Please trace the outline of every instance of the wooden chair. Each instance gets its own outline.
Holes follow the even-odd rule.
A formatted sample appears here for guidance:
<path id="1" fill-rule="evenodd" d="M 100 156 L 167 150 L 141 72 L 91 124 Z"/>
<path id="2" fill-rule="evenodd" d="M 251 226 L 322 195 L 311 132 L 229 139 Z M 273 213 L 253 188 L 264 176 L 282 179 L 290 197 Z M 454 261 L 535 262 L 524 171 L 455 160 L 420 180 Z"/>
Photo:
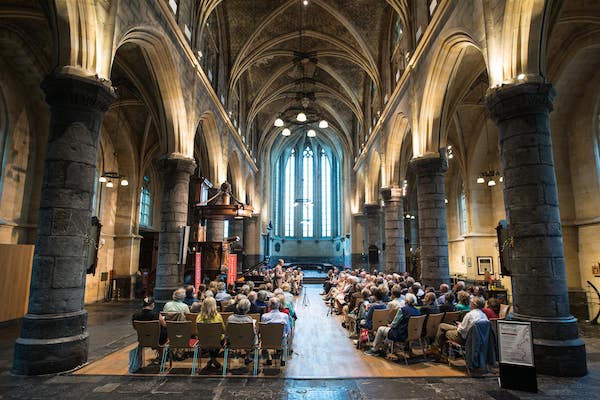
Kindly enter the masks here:
<path id="1" fill-rule="evenodd" d="M 403 347 L 403 356 L 406 364 L 408 367 L 408 362 L 407 351 L 409 356 L 411 351 L 411 344 L 418 341 L 424 356 L 425 352 L 422 340 L 422 332 L 426 317 L 426 315 L 422 315 L 420 316 L 411 316 L 409 320 L 408 327 L 408 336 L 406 341 L 401 343 Z M 394 353 L 394 343 L 392 341 L 391 352 Z"/>
<path id="2" fill-rule="evenodd" d="M 196 321 L 198 314 L 199 313 L 185 313 L 185 316 L 186 320 L 192 322 L 192 334 L 193 336 L 197 336 L 197 332 Z"/>
<path id="3" fill-rule="evenodd" d="M 248 314 L 249 316 L 255 320 L 258 325 L 261 321 L 261 314 L 257 313 L 253 314 Z"/>
<path id="4" fill-rule="evenodd" d="M 255 340 L 254 323 L 231 323 L 227 325 L 227 341 L 224 352 L 223 376 L 226 376 L 229 351 L 232 350 L 245 350 L 249 351 L 254 350 L 254 362 L 253 375 L 257 375 L 258 363 L 258 348 Z"/>
<path id="5" fill-rule="evenodd" d="M 210 323 L 202 323 L 196 323 L 198 342 L 197 346 L 200 351 L 194 352 L 193 366 L 194 372 L 196 367 L 201 361 L 201 350 L 220 350 L 223 346 L 222 336 L 225 332 L 223 326 L 220 322 Z"/>
<path id="6" fill-rule="evenodd" d="M 287 337 L 284 337 L 284 325 L 281 323 L 259 323 L 260 343 L 260 350 L 270 350 L 281 351 L 280 366 L 285 366 L 287 351 Z"/>
<path id="7" fill-rule="evenodd" d="M 394 319 L 397 313 L 398 309 L 398 307 L 396 307 L 388 310 L 388 313 L 387 324 L 391 324 L 391 323 Z"/>
<path id="8" fill-rule="evenodd" d="M 169 339 L 168 345 L 165 348 L 161 362 L 160 373 L 164 372 L 164 366 L 168 357 L 169 352 L 174 349 L 192 349 L 194 352 L 194 358 L 196 357 L 198 349 L 197 345 L 198 340 L 191 337 L 192 335 L 192 322 L 188 321 L 167 321 L 167 331 Z M 193 362 L 191 374 L 195 375 L 195 364 Z M 170 362 L 170 369 L 172 366 L 172 356 Z"/>
<path id="9" fill-rule="evenodd" d="M 442 322 L 443 323 L 451 324 L 455 322 L 458 318 L 459 313 L 458 311 L 455 311 L 451 312 L 446 312 L 444 315 Z"/>
<path id="10" fill-rule="evenodd" d="M 377 309 L 373 311 L 372 323 L 372 327 L 371 332 L 376 333 L 379 327 L 388 325 L 388 316 L 390 312 L 390 310 L 386 309 Z"/>
<path id="11" fill-rule="evenodd" d="M 444 317 L 444 313 L 440 313 L 436 314 L 428 314 L 425 331 L 425 336 L 427 347 L 434 341 L 438 330 L 438 328 L 442 321 Z"/>
<path id="12" fill-rule="evenodd" d="M 163 354 L 165 345 L 160 345 L 159 341 L 160 339 L 160 324 L 158 320 L 154 321 L 133 321 L 133 325 L 138 335 L 138 345 L 136 349 L 135 358 L 139 357 L 139 351 L 141 351 L 142 361 L 140 365 L 143 367 L 144 363 L 144 348 L 149 347 L 155 349 L 160 349 Z"/>
<path id="13" fill-rule="evenodd" d="M 499 318 L 501 319 L 505 319 L 506 318 L 510 307 L 506 304 L 500 304 Z"/>
<path id="14" fill-rule="evenodd" d="M 230 300 L 219 301 L 219 310 L 223 312 L 228 307 L 231 302 Z"/>
<path id="15" fill-rule="evenodd" d="M 469 311 L 465 310 L 461 310 L 463 311 L 459 311 L 457 318 L 457 320 L 461 322 Z"/>
<path id="16" fill-rule="evenodd" d="M 222 312 L 220 313 L 225 324 L 227 324 L 227 320 L 229 317 L 230 316 L 234 314 L 233 312 Z"/>

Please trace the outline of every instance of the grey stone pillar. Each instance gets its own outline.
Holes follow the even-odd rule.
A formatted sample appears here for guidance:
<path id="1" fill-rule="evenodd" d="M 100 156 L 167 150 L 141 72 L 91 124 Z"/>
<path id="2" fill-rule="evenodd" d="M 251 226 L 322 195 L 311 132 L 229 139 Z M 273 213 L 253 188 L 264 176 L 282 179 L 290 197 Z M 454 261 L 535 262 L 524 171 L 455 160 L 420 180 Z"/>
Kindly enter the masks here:
<path id="1" fill-rule="evenodd" d="M 532 322 L 535 359 L 538 372 L 561 376 L 581 376 L 587 372 L 585 346 L 579 337 L 575 318 L 570 315 L 558 198 L 551 140 L 549 113 L 552 109 L 555 91 L 549 83 L 524 83 L 517 85 L 504 86 L 490 91 L 487 98 L 487 105 L 499 129 L 500 154 L 504 184 L 504 197 L 509 234 L 513 239 L 509 267 L 512 277 L 514 312 L 515 319 Z"/>
<path id="2" fill-rule="evenodd" d="M 439 157 L 416 158 L 411 161 L 415 170 L 416 176 L 419 219 L 419 233 L 421 268 L 421 278 L 424 284 L 438 288 L 441 283 L 450 283 L 448 253 L 448 240 L 446 222 L 445 194 L 444 175 L 447 168 L 447 160 Z"/>
<path id="3" fill-rule="evenodd" d="M 402 188 L 396 188 L 387 187 L 380 190 L 384 201 L 385 231 L 385 241 L 386 245 L 385 254 L 385 271 L 389 273 L 396 272 L 402 273 L 406 271 L 405 239 L 404 228 L 404 215 L 402 197 Z"/>
<path id="4" fill-rule="evenodd" d="M 367 250 L 366 237 L 365 218 L 364 214 L 352 214 L 352 233 L 350 238 L 351 240 L 351 253 L 350 260 L 353 268 L 363 268 L 366 264 L 366 256 Z"/>
<path id="5" fill-rule="evenodd" d="M 158 249 L 158 263 L 156 277 L 156 285 L 154 289 L 154 295 L 159 311 L 167 301 L 172 300 L 172 293 L 183 281 L 183 269 L 179 264 L 179 255 L 181 227 L 187 225 L 189 188 L 190 176 L 195 170 L 195 162 L 192 158 L 174 157 L 168 157 L 161 160 L 161 169 L 163 184 L 160 227 Z"/>
<path id="6" fill-rule="evenodd" d="M 51 118 L 41 195 L 39 217 L 32 270 L 28 311 L 23 320 L 20 335 L 15 344 L 13 373 L 31 375 L 48 374 L 71 370 L 87 361 L 88 347 L 87 313 L 84 309 L 85 274 L 88 263 L 86 255 L 88 246 L 94 244 L 90 242 L 91 213 L 100 129 L 105 111 L 115 98 L 113 89 L 104 81 L 56 73 L 43 80 L 42 87 L 46 94 L 46 101 L 50 106 Z"/>
<path id="7" fill-rule="evenodd" d="M 381 261 L 381 240 L 380 236 L 381 216 L 381 208 L 379 204 L 364 204 L 366 227 L 366 241 L 365 239 L 366 248 L 367 262 L 370 270 L 376 269 L 380 271 Z M 369 248 L 372 246 L 376 246 L 378 250 L 377 258 L 377 262 L 374 262 L 369 256 Z"/>

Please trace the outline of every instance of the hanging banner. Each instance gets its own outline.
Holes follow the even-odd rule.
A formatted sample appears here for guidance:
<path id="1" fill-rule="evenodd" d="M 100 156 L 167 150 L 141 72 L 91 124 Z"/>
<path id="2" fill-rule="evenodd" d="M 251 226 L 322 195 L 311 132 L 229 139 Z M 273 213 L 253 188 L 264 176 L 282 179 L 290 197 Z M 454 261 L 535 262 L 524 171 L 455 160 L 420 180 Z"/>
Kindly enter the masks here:
<path id="1" fill-rule="evenodd" d="M 200 285 L 202 281 L 201 276 L 201 253 L 196 251 L 195 256 L 195 287 L 197 293 Z"/>
<path id="2" fill-rule="evenodd" d="M 227 276 L 227 284 L 235 284 L 235 283 L 237 276 L 237 254 L 230 254 L 229 257 L 229 262 Z"/>

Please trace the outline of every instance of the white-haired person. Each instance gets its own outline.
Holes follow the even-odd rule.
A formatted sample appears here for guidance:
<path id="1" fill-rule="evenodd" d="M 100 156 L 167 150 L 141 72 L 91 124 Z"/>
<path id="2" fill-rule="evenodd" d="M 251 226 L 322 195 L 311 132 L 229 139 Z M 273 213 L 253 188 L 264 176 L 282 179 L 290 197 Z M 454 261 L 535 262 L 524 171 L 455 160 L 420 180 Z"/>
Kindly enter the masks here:
<path id="1" fill-rule="evenodd" d="M 274 297 L 269 300 L 269 309 L 270 311 L 262 315 L 261 320 L 262 323 L 270 324 L 277 323 L 283 324 L 284 327 L 282 340 L 286 340 L 288 335 L 291 333 L 291 321 L 289 315 L 285 313 L 281 312 L 282 305 L 278 297 Z M 267 365 L 272 365 L 272 358 L 271 354 L 267 351 L 263 350 L 263 356 L 267 356 Z"/>
<path id="2" fill-rule="evenodd" d="M 237 302 L 236 306 L 236 310 L 234 314 L 230 315 L 226 321 L 227 325 L 231 324 L 242 323 L 252 323 L 255 337 L 254 338 L 254 343 L 257 344 L 257 335 L 256 337 L 257 329 L 256 324 L 254 319 L 248 315 L 251 305 L 250 301 L 246 298 L 243 298 Z M 246 352 L 245 364 L 252 364 L 251 351 Z"/>
<path id="3" fill-rule="evenodd" d="M 186 297 L 186 292 L 184 288 L 177 288 L 173 293 L 172 297 L 172 301 L 166 303 L 163 308 L 163 312 L 168 313 L 180 313 L 184 314 L 190 312 L 188 305 L 184 303 L 185 295 Z"/>
<path id="4" fill-rule="evenodd" d="M 387 326 L 378 328 L 371 349 L 366 351 L 365 354 L 379 356 L 377 355 L 385 356 L 385 351 L 383 347 L 385 339 L 388 339 L 392 341 L 405 341 L 408 336 L 408 325 L 410 317 L 421 315 L 420 311 L 415 307 L 417 300 L 416 296 L 412 293 L 408 293 L 405 298 L 405 305 L 398 309 L 392 323 Z"/>

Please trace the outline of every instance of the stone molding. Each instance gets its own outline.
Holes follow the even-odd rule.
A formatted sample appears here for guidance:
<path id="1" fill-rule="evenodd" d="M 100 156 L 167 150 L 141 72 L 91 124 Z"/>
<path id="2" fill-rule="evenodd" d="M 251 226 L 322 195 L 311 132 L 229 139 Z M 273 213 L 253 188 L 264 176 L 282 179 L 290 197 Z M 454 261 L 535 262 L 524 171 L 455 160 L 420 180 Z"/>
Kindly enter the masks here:
<path id="1" fill-rule="evenodd" d="M 398 187 L 384 187 L 379 190 L 383 199 L 386 204 L 392 202 L 398 202 L 402 201 L 402 189 Z"/>
<path id="2" fill-rule="evenodd" d="M 556 95 L 556 91 L 550 83 L 530 82 L 512 85 L 505 85 L 495 88 L 489 89 L 486 98 L 486 105 L 496 123 L 503 120 L 510 119 L 526 114 L 534 114 L 547 113 L 553 110 L 553 102 Z"/>
<path id="3" fill-rule="evenodd" d="M 428 175 L 441 173 L 445 173 L 448 168 L 448 163 L 446 157 L 420 157 L 418 158 L 413 158 L 410 162 L 415 169 L 416 175 Z"/>
<path id="4" fill-rule="evenodd" d="M 110 106 L 117 97 L 114 90 L 109 81 L 97 78 L 88 78 L 60 72 L 54 72 L 42 81 L 41 86 L 46 95 L 46 102 L 52 107 L 84 107 L 93 109 L 102 112 L 106 112 Z"/>

